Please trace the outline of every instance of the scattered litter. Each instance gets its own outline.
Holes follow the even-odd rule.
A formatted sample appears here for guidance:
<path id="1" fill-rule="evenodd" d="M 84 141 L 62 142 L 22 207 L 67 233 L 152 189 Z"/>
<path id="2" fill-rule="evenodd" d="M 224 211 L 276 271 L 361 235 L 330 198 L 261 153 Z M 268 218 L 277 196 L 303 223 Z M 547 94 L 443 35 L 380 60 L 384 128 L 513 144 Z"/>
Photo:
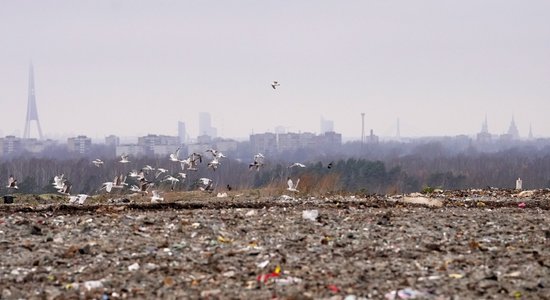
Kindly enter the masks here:
<path id="1" fill-rule="evenodd" d="M 257 267 L 261 269 L 265 268 L 269 263 L 269 260 L 264 260 L 266 261 L 263 261 L 257 264 Z"/>
<path id="2" fill-rule="evenodd" d="M 228 197 L 228 194 L 225 192 L 221 193 L 218 193 L 217 196 L 219 198 L 223 198 Z"/>
<path id="3" fill-rule="evenodd" d="M 526 206 L 525 202 L 522 202 L 518 204 L 518 207 L 521 208 L 525 208 Z"/>
<path id="4" fill-rule="evenodd" d="M 131 271 L 135 271 L 139 270 L 140 266 L 139 263 L 135 262 L 137 263 L 131 264 L 133 265 L 128 266 L 128 270 Z"/>
<path id="5" fill-rule="evenodd" d="M 389 300 L 404 299 L 414 299 L 419 298 L 424 296 L 424 293 L 421 292 L 410 288 L 406 288 L 397 291 L 395 290 L 385 294 L 385 298 Z"/>
<path id="6" fill-rule="evenodd" d="M 316 220 L 318 217 L 318 210 L 304 210 L 302 213 L 302 218 L 305 219 L 313 221 L 317 221 Z"/>

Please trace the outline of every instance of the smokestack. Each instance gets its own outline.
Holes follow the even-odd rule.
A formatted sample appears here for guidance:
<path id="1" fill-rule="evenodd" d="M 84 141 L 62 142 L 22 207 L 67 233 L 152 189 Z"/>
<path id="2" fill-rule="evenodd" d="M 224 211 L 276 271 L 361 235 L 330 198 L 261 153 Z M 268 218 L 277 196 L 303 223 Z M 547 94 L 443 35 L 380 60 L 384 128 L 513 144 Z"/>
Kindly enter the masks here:
<path id="1" fill-rule="evenodd" d="M 361 139 L 361 144 L 363 144 L 365 140 L 364 122 L 365 113 L 361 113 L 362 120 L 362 124 Z"/>

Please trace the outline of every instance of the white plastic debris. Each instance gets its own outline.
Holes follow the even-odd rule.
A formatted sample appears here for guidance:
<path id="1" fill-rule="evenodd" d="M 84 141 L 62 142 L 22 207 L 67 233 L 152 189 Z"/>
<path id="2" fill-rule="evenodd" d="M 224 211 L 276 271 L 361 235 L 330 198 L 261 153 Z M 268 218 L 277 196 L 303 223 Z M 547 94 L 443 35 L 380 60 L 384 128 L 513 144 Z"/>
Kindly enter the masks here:
<path id="1" fill-rule="evenodd" d="M 139 263 L 135 262 L 137 263 L 131 264 L 133 265 L 128 266 L 128 270 L 131 271 L 135 271 L 139 270 L 140 266 Z"/>
<path id="2" fill-rule="evenodd" d="M 269 260 L 264 260 L 266 261 L 263 261 L 257 264 L 257 267 L 262 269 L 266 267 L 269 263 Z"/>
<path id="3" fill-rule="evenodd" d="M 91 290 L 103 288 L 103 284 L 101 281 L 97 280 L 90 280 L 92 281 L 87 281 L 83 283 L 84 288 L 89 291 Z"/>
<path id="4" fill-rule="evenodd" d="M 228 197 L 228 195 L 225 191 L 224 193 L 218 193 L 217 196 L 219 198 L 223 198 Z"/>
<path id="5" fill-rule="evenodd" d="M 304 219 L 310 220 L 315 222 L 318 216 L 318 210 L 304 210 L 302 213 L 303 220 Z"/>

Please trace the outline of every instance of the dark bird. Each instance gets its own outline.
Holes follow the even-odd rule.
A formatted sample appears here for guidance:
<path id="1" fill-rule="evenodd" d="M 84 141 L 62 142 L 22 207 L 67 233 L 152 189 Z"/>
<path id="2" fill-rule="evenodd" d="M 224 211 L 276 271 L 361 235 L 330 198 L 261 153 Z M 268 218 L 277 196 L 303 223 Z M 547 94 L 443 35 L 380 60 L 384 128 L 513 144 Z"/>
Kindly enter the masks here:
<path id="1" fill-rule="evenodd" d="M 333 166 L 333 162 L 330 162 L 327 166 L 328 169 L 331 169 Z"/>

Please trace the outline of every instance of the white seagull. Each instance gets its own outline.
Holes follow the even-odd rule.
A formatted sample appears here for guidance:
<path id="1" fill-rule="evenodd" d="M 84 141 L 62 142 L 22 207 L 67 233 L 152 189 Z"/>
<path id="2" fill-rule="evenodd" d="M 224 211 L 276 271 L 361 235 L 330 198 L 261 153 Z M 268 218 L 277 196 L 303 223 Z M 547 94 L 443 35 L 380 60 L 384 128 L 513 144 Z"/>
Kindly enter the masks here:
<path id="1" fill-rule="evenodd" d="M 69 181 L 65 180 L 62 185 L 62 188 L 58 190 L 58 192 L 65 195 L 69 195 L 70 197 L 70 190 L 72 186 L 72 185 Z"/>
<path id="2" fill-rule="evenodd" d="M 161 182 L 169 181 L 171 184 L 171 190 L 174 190 L 175 185 L 180 181 L 179 179 L 170 175 L 167 175 Z"/>
<path id="3" fill-rule="evenodd" d="M 79 194 L 75 196 L 69 196 L 69 203 L 72 204 L 76 203 L 81 205 L 84 204 L 84 203 L 88 196 L 87 194 Z"/>
<path id="4" fill-rule="evenodd" d="M 287 190 L 289 191 L 296 192 L 300 192 L 297 190 L 300 179 L 297 180 L 296 184 L 294 184 L 292 180 L 289 177 L 287 183 L 288 187 Z"/>
<path id="5" fill-rule="evenodd" d="M 98 159 L 93 160 L 92 163 L 93 164 L 97 167 L 99 167 L 103 165 L 105 163 L 102 160 L 97 158 Z"/>
<path id="6" fill-rule="evenodd" d="M 181 147 L 178 147 L 176 151 L 174 152 L 176 153 L 171 153 L 169 156 L 170 160 L 175 162 L 179 162 L 180 161 L 179 158 L 179 152 Z"/>
<path id="7" fill-rule="evenodd" d="M 213 180 L 208 178 L 200 178 L 199 180 L 202 185 L 203 186 L 199 186 L 199 188 L 201 191 L 212 192 L 213 190 Z"/>
<path id="8" fill-rule="evenodd" d="M 11 176 L 8 179 L 8 183 L 7 188 L 18 189 L 17 183 L 17 179 L 15 179 L 13 175 L 9 175 Z"/>
<path id="9" fill-rule="evenodd" d="M 54 176 L 54 182 L 51 184 L 53 185 L 55 189 L 59 190 L 63 188 L 63 184 L 64 180 L 63 181 L 64 174 L 62 174 Z"/>
<path id="10" fill-rule="evenodd" d="M 271 85 L 273 89 L 277 89 L 275 88 L 281 85 L 277 82 L 279 81 L 273 81 L 271 84 Z"/>
<path id="11" fill-rule="evenodd" d="M 122 159 L 118 162 L 123 163 L 129 163 L 130 161 L 128 159 L 129 157 L 130 156 L 124 153 L 120 156 L 121 158 Z"/>
<path id="12" fill-rule="evenodd" d="M 202 157 L 200 154 L 196 153 L 191 153 L 193 154 L 189 155 L 187 159 L 183 160 L 180 161 L 182 170 L 185 170 L 186 166 L 188 170 L 198 171 L 198 163 L 202 163 Z"/>
<path id="13" fill-rule="evenodd" d="M 157 168 L 157 172 L 155 176 L 155 178 L 158 178 L 159 175 L 167 172 L 169 170 L 162 168 Z"/>
<path id="14" fill-rule="evenodd" d="M 212 161 L 209 162 L 207 166 L 210 168 L 212 168 L 214 172 L 218 167 L 219 167 L 220 163 L 217 157 L 214 157 Z"/>
<path id="15" fill-rule="evenodd" d="M 266 158 L 260 153 L 259 153 L 255 155 L 254 158 L 253 162 L 249 164 L 249 169 L 257 168 L 256 169 L 256 171 L 259 171 L 260 167 L 263 166 L 264 162 L 264 158 Z"/>
<path id="16" fill-rule="evenodd" d="M 209 148 L 211 149 L 208 149 L 204 152 L 211 152 L 211 154 L 212 154 L 214 158 L 224 158 L 226 157 L 221 151 L 213 149 L 214 148 Z"/>
<path id="17" fill-rule="evenodd" d="M 151 198 L 151 202 L 154 203 L 156 203 L 160 201 L 164 201 L 164 198 L 162 197 L 160 197 L 160 193 L 156 190 L 153 190 L 152 193 L 153 194 Z"/>
<path id="18" fill-rule="evenodd" d="M 287 168 L 291 168 L 296 167 L 304 168 L 307 166 L 301 163 L 296 163 L 298 162 L 294 163 Z"/>

